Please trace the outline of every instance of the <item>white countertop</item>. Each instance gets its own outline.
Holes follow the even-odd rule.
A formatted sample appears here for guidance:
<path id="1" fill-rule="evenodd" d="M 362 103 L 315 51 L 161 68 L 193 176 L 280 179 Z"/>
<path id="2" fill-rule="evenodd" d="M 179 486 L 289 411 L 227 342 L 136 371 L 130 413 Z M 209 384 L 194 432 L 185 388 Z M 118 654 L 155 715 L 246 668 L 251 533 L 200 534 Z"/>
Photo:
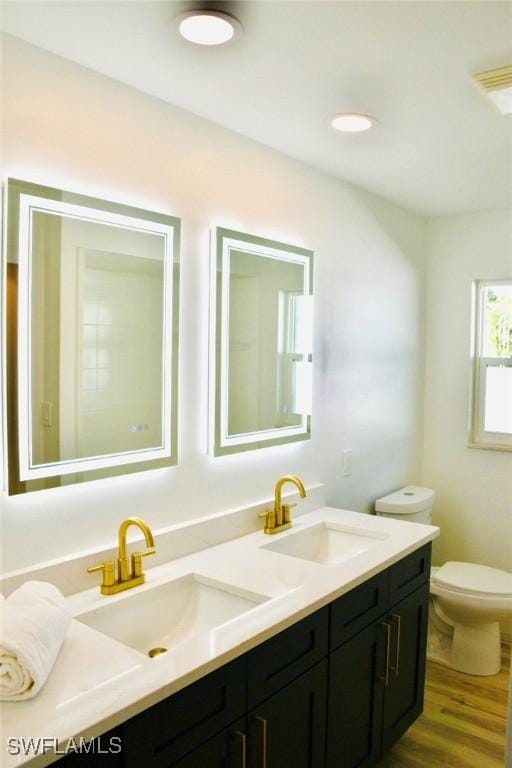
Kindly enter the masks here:
<path id="1" fill-rule="evenodd" d="M 2 739 L 0 763 L 5 768 L 26 765 L 36 768 L 50 764 L 58 758 L 54 753 L 21 755 L 9 754 L 22 742 L 13 740 L 45 738 L 58 741 L 60 750 L 73 738 L 98 736 L 216 669 L 338 597 L 436 537 L 439 528 L 325 507 L 297 518 L 292 529 L 272 537 L 259 531 L 149 569 L 146 584 L 115 596 L 103 597 L 97 587 L 67 597 L 74 616 L 104 605 L 107 601 L 126 600 L 155 586 L 191 573 L 223 582 L 271 598 L 244 615 L 220 643 L 190 642 L 151 659 L 73 619 L 56 664 L 45 686 L 33 700 L 0 704 Z M 328 521 L 390 535 L 365 551 L 343 562 L 327 565 L 262 549 L 262 545 L 290 535 L 321 521 Z"/>

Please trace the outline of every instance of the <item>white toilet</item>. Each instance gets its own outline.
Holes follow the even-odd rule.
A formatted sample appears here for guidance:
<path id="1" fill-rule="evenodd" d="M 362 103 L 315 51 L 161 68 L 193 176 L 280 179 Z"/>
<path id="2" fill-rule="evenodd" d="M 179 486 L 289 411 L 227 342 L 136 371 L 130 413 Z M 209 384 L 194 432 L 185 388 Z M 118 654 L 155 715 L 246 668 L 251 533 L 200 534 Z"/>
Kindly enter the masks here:
<path id="1" fill-rule="evenodd" d="M 492 675 L 499 672 L 501 664 L 500 631 L 499 622 L 512 618 L 512 574 L 504 571 L 481 565 L 459 562 L 448 562 L 440 568 L 432 568 L 430 584 L 431 596 L 429 617 L 428 658 L 456 670 L 475 675 Z M 435 493 L 430 489 L 414 486 L 408 486 L 377 500 L 375 508 L 378 515 L 418 523 L 431 524 Z"/>

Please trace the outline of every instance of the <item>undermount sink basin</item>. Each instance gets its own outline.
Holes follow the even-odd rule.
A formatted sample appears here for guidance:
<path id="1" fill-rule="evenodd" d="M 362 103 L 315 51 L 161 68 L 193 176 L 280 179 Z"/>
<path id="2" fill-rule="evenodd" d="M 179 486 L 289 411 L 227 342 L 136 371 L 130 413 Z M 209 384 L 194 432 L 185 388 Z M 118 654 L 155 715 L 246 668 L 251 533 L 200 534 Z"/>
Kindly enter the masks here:
<path id="1" fill-rule="evenodd" d="M 268 596 L 256 594 L 197 574 L 192 573 L 169 582 L 137 592 L 123 594 L 121 598 L 75 617 L 79 621 L 146 655 L 156 656 L 183 646 L 186 642 L 209 643 L 213 650 L 219 649 L 219 643 L 234 625 L 236 634 L 236 619 L 268 601 Z"/>
<path id="2" fill-rule="evenodd" d="M 329 565 L 336 564 L 355 557 L 388 538 L 389 534 L 327 522 L 322 522 L 300 531 L 294 532 L 261 547 L 263 549 L 298 558 Z"/>

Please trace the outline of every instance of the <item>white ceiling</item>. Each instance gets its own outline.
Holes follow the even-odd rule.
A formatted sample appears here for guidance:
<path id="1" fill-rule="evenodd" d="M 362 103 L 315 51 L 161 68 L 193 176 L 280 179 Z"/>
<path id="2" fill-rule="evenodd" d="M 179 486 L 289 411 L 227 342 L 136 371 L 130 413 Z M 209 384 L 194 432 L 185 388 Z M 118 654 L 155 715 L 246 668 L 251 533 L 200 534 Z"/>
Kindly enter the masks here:
<path id="1" fill-rule="evenodd" d="M 64 1 L 3 1 L 3 27 L 9 33 L 195 113 L 277 149 L 319 169 L 366 188 L 425 215 L 431 215 L 511 206 L 512 187 L 512 116 L 502 117 L 469 78 L 474 72 L 512 63 L 512 2 L 446 2 L 427 1 L 327 2 L 323 0 L 237 3 L 235 12 L 245 28 L 241 38 L 229 46 L 203 49 L 180 40 L 170 20 L 189 5 L 175 2 L 124 2 L 68 0 Z M 336 134 L 329 124 L 329 116 L 338 111 L 358 111 L 374 115 L 380 123 L 368 133 L 353 135 Z"/>

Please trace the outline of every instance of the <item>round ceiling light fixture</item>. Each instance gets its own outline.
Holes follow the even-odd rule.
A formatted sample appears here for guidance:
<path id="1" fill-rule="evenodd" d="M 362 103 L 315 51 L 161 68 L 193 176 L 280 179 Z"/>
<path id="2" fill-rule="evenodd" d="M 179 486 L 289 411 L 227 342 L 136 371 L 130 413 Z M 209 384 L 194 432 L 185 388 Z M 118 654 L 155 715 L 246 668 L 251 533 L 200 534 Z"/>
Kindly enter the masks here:
<path id="1" fill-rule="evenodd" d="M 341 113 L 334 116 L 331 120 L 332 127 L 339 131 L 346 132 L 360 132 L 365 131 L 372 127 L 377 122 L 376 119 L 368 115 L 355 113 Z"/>
<path id="2" fill-rule="evenodd" d="M 234 17 L 224 12 L 203 9 L 184 12 L 177 17 L 178 28 L 181 36 L 188 41 L 198 45 L 213 46 L 226 44 L 240 35 L 242 30 L 240 22 Z"/>

